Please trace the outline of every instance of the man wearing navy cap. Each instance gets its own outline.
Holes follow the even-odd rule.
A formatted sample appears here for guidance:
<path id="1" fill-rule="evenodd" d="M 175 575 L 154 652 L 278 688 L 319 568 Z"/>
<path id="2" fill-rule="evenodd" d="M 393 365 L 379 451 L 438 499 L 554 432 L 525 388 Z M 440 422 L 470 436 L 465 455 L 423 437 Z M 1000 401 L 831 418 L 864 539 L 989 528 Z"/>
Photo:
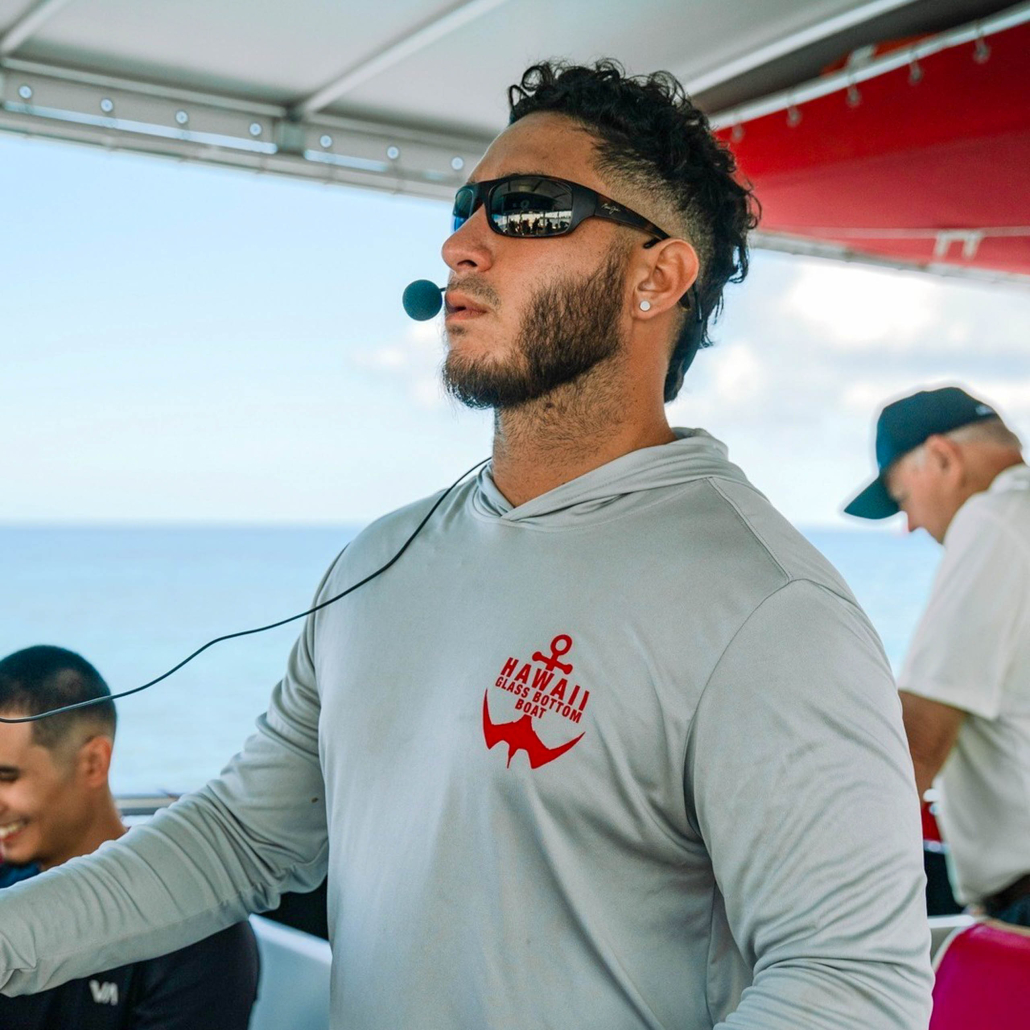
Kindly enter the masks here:
<path id="1" fill-rule="evenodd" d="M 904 511 L 910 533 L 921 527 L 946 548 L 928 605 L 915 634 L 899 679 L 905 725 L 921 795 L 938 776 L 944 799 L 939 819 L 950 849 L 950 872 L 957 898 L 1009 922 L 1030 925 L 1030 470 L 1023 461 L 1020 442 L 991 407 L 954 386 L 916 393 L 885 406 L 878 419 L 876 433 L 877 478 L 844 508 L 848 514 L 876 520 Z"/>

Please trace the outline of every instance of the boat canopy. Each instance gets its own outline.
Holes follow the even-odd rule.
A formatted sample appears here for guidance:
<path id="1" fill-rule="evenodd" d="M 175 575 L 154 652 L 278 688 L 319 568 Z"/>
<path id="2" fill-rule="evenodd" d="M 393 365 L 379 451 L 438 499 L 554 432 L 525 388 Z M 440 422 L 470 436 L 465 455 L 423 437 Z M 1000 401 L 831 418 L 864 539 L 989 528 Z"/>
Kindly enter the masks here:
<path id="1" fill-rule="evenodd" d="M 721 135 L 734 148 L 742 171 L 754 184 L 763 207 L 762 226 L 766 244 L 789 250 L 914 265 L 944 274 L 955 273 L 987 278 L 1030 277 L 1030 96 L 1027 63 L 1030 53 L 1030 2 L 949 32 L 863 48 L 819 79 L 720 115 Z"/>
<path id="2" fill-rule="evenodd" d="M 377 5 L 295 0 L 0 0 L 0 130 L 429 197 L 449 198 L 506 119 L 505 90 L 535 59 L 558 56 L 581 62 L 616 55 L 631 72 L 670 69 L 728 135 L 766 208 L 766 221 L 757 242 L 785 249 L 977 270 L 1027 273 L 1026 173 L 1027 91 L 1015 84 L 1027 5 L 1001 0 L 539 0 L 395 0 Z M 820 72 L 844 53 L 864 54 L 886 39 L 919 36 L 901 56 L 874 55 L 827 78 Z M 973 165 L 987 135 L 993 139 L 989 175 Z M 950 189 L 951 173 L 965 176 L 965 191 Z M 897 173 L 904 185 L 884 190 L 883 183 Z M 932 49 L 943 38 L 963 41 Z M 885 59 L 901 63 L 882 73 Z"/>

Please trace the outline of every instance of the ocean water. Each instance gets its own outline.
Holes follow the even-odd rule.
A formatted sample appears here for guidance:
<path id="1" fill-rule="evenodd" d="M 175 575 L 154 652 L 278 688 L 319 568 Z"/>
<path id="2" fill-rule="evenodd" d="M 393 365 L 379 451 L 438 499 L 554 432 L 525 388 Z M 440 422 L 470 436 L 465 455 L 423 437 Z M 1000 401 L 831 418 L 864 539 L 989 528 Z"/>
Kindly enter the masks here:
<path id="1" fill-rule="evenodd" d="M 0 656 L 35 643 L 52 643 L 78 651 L 95 664 L 114 691 L 128 689 L 155 677 L 212 637 L 272 622 L 305 610 L 325 569 L 358 528 L 343 526 L 334 528 L 86 527 L 0 527 Z M 117 792 L 181 791 L 198 787 L 222 768 L 250 732 L 281 672 L 300 622 L 270 632 L 216 645 L 170 679 L 119 704 L 119 729 L 111 780 Z M 926 599 L 940 550 L 924 535 L 907 538 L 889 532 L 814 530 L 805 533 L 843 574 L 880 633 L 896 671 Z"/>

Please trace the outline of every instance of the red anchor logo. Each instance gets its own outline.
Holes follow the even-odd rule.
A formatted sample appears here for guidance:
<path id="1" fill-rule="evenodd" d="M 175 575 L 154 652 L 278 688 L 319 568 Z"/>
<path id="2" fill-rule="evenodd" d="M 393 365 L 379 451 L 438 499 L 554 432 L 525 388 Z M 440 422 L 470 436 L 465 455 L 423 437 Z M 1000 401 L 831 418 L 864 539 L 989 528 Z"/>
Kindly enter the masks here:
<path id="1" fill-rule="evenodd" d="M 483 701 L 483 731 L 488 750 L 502 742 L 508 745 L 508 767 L 518 750 L 526 751 L 530 767 L 535 769 L 554 760 L 575 746 L 583 737 L 583 733 L 556 747 L 548 747 L 538 735 L 532 720 L 545 712 L 546 706 L 541 703 L 539 691 L 529 704 L 526 693 L 518 701 L 516 708 L 524 711 L 520 718 L 510 722 L 496 723 L 491 719 L 488 695 L 485 691 Z M 573 642 L 569 634 L 558 634 L 550 642 L 550 654 L 546 655 L 539 651 L 533 653 L 532 660 L 543 665 L 550 674 L 542 686 L 547 686 L 556 669 L 566 676 L 572 673 L 573 663 L 560 661 L 571 649 Z M 504 677 L 513 673 L 517 662 L 516 658 L 510 658 L 497 685 L 505 683 Z M 569 704 L 564 705 L 566 718 L 571 710 L 570 706 L 581 689 L 576 684 Z M 528 684 L 529 668 L 527 663 L 520 674 L 521 681 Z M 585 690 L 578 712 L 582 711 L 589 693 Z M 565 680 L 561 680 L 560 690 L 564 691 Z M 575 722 L 580 721 L 576 712 Z M 558 696 L 564 699 L 564 692 Z"/>
<path id="2" fill-rule="evenodd" d="M 572 663 L 567 664 L 559 661 L 560 657 L 566 654 L 572 647 L 572 638 L 566 634 L 560 634 L 551 641 L 551 655 L 547 658 L 539 651 L 535 652 L 532 657 L 533 661 L 543 663 L 552 673 L 557 667 L 566 675 L 571 674 L 573 667 Z"/>

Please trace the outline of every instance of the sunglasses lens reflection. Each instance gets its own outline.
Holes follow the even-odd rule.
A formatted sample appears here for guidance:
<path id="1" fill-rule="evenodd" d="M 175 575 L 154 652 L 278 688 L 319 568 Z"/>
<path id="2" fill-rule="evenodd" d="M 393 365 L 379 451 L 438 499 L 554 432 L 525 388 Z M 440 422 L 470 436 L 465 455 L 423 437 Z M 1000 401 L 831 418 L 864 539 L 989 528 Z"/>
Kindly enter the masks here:
<path id="1" fill-rule="evenodd" d="M 492 191 L 490 201 L 490 217 L 494 226 L 504 235 L 527 237 L 546 237 L 560 235 L 570 230 L 572 215 L 572 191 L 566 183 L 535 176 L 513 178 L 497 185 Z"/>
<path id="2" fill-rule="evenodd" d="M 459 229 L 472 215 L 475 202 L 475 190 L 470 187 L 463 187 L 457 191 L 454 202 L 452 231 Z"/>

